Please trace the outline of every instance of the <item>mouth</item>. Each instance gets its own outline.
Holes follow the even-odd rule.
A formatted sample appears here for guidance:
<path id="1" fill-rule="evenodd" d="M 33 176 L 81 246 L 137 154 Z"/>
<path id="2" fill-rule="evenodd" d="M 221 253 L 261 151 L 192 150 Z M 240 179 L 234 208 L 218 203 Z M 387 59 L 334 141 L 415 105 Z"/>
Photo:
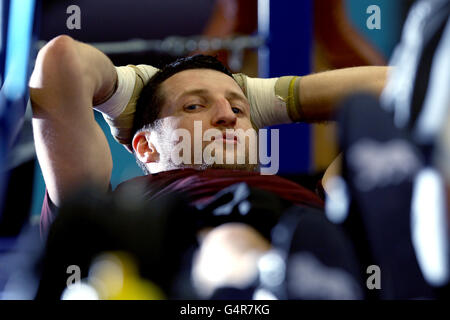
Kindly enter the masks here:
<path id="1" fill-rule="evenodd" d="M 220 137 L 212 137 L 212 141 L 218 140 L 216 141 L 223 141 L 221 142 L 226 143 L 237 144 L 238 143 L 238 139 L 237 135 L 236 135 L 232 133 L 226 134 L 228 133 L 222 133 L 224 134 Z"/>
<path id="2" fill-rule="evenodd" d="M 223 133 L 222 138 L 223 141 L 227 143 L 231 143 L 236 144 L 238 143 L 238 137 L 234 133 L 226 134 L 228 133 Z"/>

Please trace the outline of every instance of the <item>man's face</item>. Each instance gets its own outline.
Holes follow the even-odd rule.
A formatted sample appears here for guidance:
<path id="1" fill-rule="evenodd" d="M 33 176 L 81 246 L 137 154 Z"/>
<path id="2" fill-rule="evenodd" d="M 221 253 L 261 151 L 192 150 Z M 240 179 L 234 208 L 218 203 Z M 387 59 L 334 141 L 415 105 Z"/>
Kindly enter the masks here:
<path id="1" fill-rule="evenodd" d="M 168 167 L 174 167 L 171 158 L 174 148 L 184 139 L 174 133 L 182 129 L 186 129 L 191 138 L 191 157 L 190 164 L 185 163 L 176 167 L 216 167 L 252 170 L 256 169 L 256 164 L 249 164 L 249 153 L 256 153 L 257 143 L 252 144 L 249 139 L 242 136 L 225 135 L 227 129 L 248 131 L 253 129 L 250 119 L 250 106 L 244 94 L 239 86 L 230 76 L 214 70 L 206 69 L 192 69 L 180 72 L 170 77 L 161 84 L 160 91 L 164 98 L 164 103 L 162 107 L 158 122 L 156 138 L 153 142 L 159 154 L 160 162 L 166 162 L 172 164 Z M 213 155 L 223 157 L 224 164 L 205 165 L 204 158 L 200 166 L 194 159 L 194 144 L 200 140 L 202 154 L 211 149 Z M 206 139 L 215 141 L 203 141 L 203 134 L 211 129 L 216 129 L 223 133 L 225 137 Z M 238 153 L 242 156 L 242 150 L 245 154 L 245 164 L 237 164 Z M 199 131 L 198 127 L 201 122 L 201 136 L 199 137 Z M 233 161 L 226 161 L 227 153 L 229 157 Z M 255 138 L 257 132 L 253 131 Z M 197 130 L 194 125 L 196 121 Z"/>

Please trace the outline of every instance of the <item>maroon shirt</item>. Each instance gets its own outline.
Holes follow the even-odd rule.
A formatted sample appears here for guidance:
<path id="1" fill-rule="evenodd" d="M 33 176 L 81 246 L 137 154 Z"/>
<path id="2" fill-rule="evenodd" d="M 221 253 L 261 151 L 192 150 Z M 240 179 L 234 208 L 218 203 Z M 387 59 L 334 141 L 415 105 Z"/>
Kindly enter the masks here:
<path id="1" fill-rule="evenodd" d="M 192 204 L 198 204 L 209 200 L 218 192 L 227 187 L 236 183 L 245 182 L 250 186 L 271 192 L 297 205 L 308 206 L 318 208 L 323 208 L 324 204 L 323 200 L 311 191 L 294 182 L 275 175 L 262 175 L 257 172 L 251 172 L 240 170 L 216 169 L 197 170 L 193 169 L 179 169 L 137 177 L 126 181 L 118 185 L 116 191 L 132 183 L 136 183 L 140 184 L 145 188 L 144 197 L 150 200 L 171 192 L 179 192 L 185 195 L 190 199 Z M 54 219 L 57 209 L 46 193 L 41 213 L 41 232 L 43 235 L 47 231 Z"/>

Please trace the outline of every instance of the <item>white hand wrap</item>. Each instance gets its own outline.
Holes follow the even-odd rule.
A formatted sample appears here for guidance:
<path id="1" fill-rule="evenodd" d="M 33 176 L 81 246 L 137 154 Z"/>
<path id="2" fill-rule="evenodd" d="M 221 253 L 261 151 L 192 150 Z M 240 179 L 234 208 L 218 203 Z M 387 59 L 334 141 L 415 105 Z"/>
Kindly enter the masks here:
<path id="1" fill-rule="evenodd" d="M 286 123 L 290 123 L 301 119 L 298 93 L 300 77 L 292 76 L 288 76 L 277 78 L 264 79 L 258 78 L 250 78 L 243 74 L 234 74 L 233 76 L 243 90 L 251 106 L 251 118 L 253 123 L 257 128 L 261 128 L 267 126 Z"/>
<path id="2" fill-rule="evenodd" d="M 93 108 L 102 113 L 105 120 L 110 127 L 112 136 L 120 143 L 125 145 L 131 151 L 131 133 L 136 105 L 142 89 L 148 82 L 153 75 L 158 71 L 158 69 L 148 65 L 126 66 L 116 67 L 118 78 L 117 88 L 115 93 L 105 102 Z"/>
<path id="3" fill-rule="evenodd" d="M 136 74 L 133 68 L 126 66 L 122 66 L 120 67 L 116 67 L 117 76 L 118 76 L 117 88 L 114 94 L 105 102 L 101 104 L 93 107 L 94 109 L 111 118 L 115 118 L 119 116 L 126 107 L 132 95 L 135 84 L 136 78 Z"/>

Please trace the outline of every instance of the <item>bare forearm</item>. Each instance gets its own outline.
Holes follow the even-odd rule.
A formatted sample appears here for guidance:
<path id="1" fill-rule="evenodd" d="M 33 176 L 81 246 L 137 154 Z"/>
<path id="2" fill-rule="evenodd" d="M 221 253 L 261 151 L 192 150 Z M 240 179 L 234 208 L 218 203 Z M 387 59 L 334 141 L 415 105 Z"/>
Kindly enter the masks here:
<path id="1" fill-rule="evenodd" d="M 385 85 L 389 67 L 381 66 L 370 66 L 366 67 L 359 67 L 340 69 L 304 76 L 299 83 L 300 84 L 299 97 L 304 120 L 308 122 L 332 120 L 336 112 L 336 108 L 341 100 L 351 93 L 360 91 L 369 92 L 379 96 Z"/>
<path id="2" fill-rule="evenodd" d="M 86 74 L 92 79 L 94 92 L 93 93 L 93 104 L 96 105 L 106 101 L 113 93 L 117 79 L 117 74 L 114 66 L 110 59 L 105 54 L 93 47 L 84 43 L 76 41 L 76 45 L 80 58 L 84 61 L 85 65 L 84 66 Z"/>

